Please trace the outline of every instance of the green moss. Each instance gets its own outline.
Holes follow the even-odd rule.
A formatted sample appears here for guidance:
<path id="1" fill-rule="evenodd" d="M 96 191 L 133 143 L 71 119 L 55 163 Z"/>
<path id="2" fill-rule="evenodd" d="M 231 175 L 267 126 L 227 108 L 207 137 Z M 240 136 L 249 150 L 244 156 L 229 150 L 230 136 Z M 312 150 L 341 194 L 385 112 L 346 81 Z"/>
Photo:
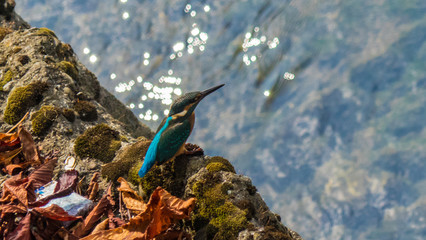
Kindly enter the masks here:
<path id="1" fill-rule="evenodd" d="M 10 95 L 8 99 L 7 105 L 4 114 L 4 121 L 10 124 L 15 124 L 23 117 L 30 107 L 34 106 L 41 101 L 43 96 L 43 92 L 47 90 L 48 86 L 46 83 L 39 82 L 35 82 L 23 87 L 16 88 Z"/>
<path id="2" fill-rule="evenodd" d="M 214 162 L 212 163 L 211 163 L 206 166 L 207 170 L 211 172 L 223 171 L 234 172 L 235 174 L 235 170 L 224 164 L 219 162 Z"/>
<path id="3" fill-rule="evenodd" d="M 121 153 L 117 156 L 115 161 L 104 165 L 101 169 L 102 175 L 113 181 L 117 180 L 120 176 L 122 177 L 128 174 L 134 164 L 140 164 L 143 162 L 142 160 L 149 146 L 150 141 L 139 141 L 129 146 L 126 146 Z M 129 180 L 134 183 L 138 183 L 138 179 Z M 121 140 L 121 135 L 120 138 Z"/>
<path id="4" fill-rule="evenodd" d="M 9 28 L 4 27 L 0 27 L 0 41 L 2 41 L 5 37 L 7 35 L 11 33 L 12 33 L 13 30 Z"/>
<path id="5" fill-rule="evenodd" d="M 73 110 L 68 108 L 66 108 L 62 109 L 62 113 L 61 111 L 62 114 L 68 121 L 73 122 L 75 121 L 75 115 Z"/>
<path id="6" fill-rule="evenodd" d="M 142 167 L 143 161 L 138 161 L 140 162 L 135 163 L 130 169 L 128 173 L 128 181 L 136 185 L 142 184 L 141 183 L 142 178 L 139 177 L 138 172 L 141 167 Z"/>
<path id="7" fill-rule="evenodd" d="M 207 239 L 216 239 L 220 240 L 225 239 L 236 239 L 239 232 L 246 228 L 248 225 L 247 214 L 247 210 L 243 210 L 231 203 L 227 193 L 228 190 L 232 189 L 232 184 L 226 183 L 216 183 L 213 179 L 215 174 L 209 173 L 206 178 L 200 180 L 193 185 L 192 189 L 197 199 L 197 208 L 196 208 L 192 218 L 193 226 L 196 231 L 206 226 Z"/>
<path id="8" fill-rule="evenodd" d="M 216 217 L 211 220 L 209 223 L 219 230 L 215 235 L 213 239 L 224 239 L 222 240 L 231 239 L 236 239 L 237 235 L 240 231 L 244 230 L 248 222 L 246 216 L 246 212 L 233 205 L 231 202 L 227 201 L 224 204 L 215 209 L 214 214 Z"/>
<path id="9" fill-rule="evenodd" d="M 180 156 L 159 166 L 154 165 L 154 167 L 142 178 L 139 181 L 142 188 L 146 194 L 146 196 L 150 196 L 153 191 L 159 186 L 160 186 L 168 191 L 173 195 L 179 197 L 183 196 L 185 185 L 186 168 L 188 161 L 184 156 Z"/>
<path id="10" fill-rule="evenodd" d="M 40 28 L 36 31 L 36 35 L 40 35 L 49 36 L 57 38 L 56 34 L 51 30 L 47 28 L 43 27 L 41 28 Z"/>
<path id="11" fill-rule="evenodd" d="M 94 158 L 100 160 L 104 162 L 110 162 L 114 157 L 117 150 L 121 147 L 121 143 L 119 140 L 119 133 L 111 128 L 105 124 L 99 124 L 87 130 L 75 140 L 74 150 L 77 156 L 82 157 L 89 157 Z"/>
<path id="12" fill-rule="evenodd" d="M 72 63 L 68 61 L 62 61 L 58 63 L 57 62 L 57 67 L 61 70 L 67 74 L 72 78 L 75 80 L 79 79 L 78 78 L 78 70 L 73 63 Z"/>
<path id="13" fill-rule="evenodd" d="M 97 120 L 97 113 L 95 105 L 87 101 L 77 101 L 74 106 L 74 110 L 79 114 L 81 120 L 86 121 L 93 121 Z"/>
<path id="14" fill-rule="evenodd" d="M 222 171 L 226 171 L 234 173 L 236 173 L 234 168 L 231 163 L 227 160 L 221 157 L 217 156 L 211 158 L 207 161 L 207 165 L 206 168 L 211 172 Z"/>
<path id="15" fill-rule="evenodd" d="M 33 131 L 35 135 L 44 135 L 51 126 L 57 117 L 58 115 L 58 111 L 55 107 L 51 106 L 44 106 L 40 108 L 40 110 L 33 114 L 31 118 L 32 128 Z"/>
<path id="16" fill-rule="evenodd" d="M 12 71 L 10 70 L 9 70 L 3 75 L 3 79 L 0 82 L 0 91 L 3 91 L 3 86 L 7 84 L 7 83 L 13 79 L 14 75 Z"/>

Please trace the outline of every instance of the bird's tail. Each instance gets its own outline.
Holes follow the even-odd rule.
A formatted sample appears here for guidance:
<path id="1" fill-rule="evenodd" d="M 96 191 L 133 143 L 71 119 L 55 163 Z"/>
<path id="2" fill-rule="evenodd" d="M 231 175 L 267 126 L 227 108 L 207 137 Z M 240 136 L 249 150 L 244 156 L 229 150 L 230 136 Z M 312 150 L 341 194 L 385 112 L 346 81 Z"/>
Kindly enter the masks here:
<path id="1" fill-rule="evenodd" d="M 138 173 L 139 177 L 141 178 L 145 176 L 148 171 L 152 168 L 155 162 L 156 161 L 146 161 L 144 160 L 143 164 Z"/>

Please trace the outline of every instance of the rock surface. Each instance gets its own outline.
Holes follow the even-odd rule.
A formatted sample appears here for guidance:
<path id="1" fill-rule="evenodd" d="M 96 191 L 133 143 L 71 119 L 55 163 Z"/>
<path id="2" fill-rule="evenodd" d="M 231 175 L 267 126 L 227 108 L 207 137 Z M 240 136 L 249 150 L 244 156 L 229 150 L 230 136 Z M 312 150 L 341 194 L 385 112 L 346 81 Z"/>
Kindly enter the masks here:
<path id="1" fill-rule="evenodd" d="M 77 159 L 76 169 L 87 186 L 94 172 L 102 172 L 102 180 L 101 189 L 105 189 L 108 182 L 116 180 L 120 175 L 139 186 L 139 191 L 147 197 L 159 185 L 178 197 L 187 198 L 195 196 L 198 200 L 190 225 L 196 239 L 302 239 L 299 235 L 282 225 L 280 217 L 270 211 L 248 177 L 236 174 L 234 169 L 228 161 L 220 157 L 196 156 L 183 156 L 154 169 L 142 180 L 134 176 L 135 169 L 139 167 L 153 133 L 148 127 L 138 121 L 132 113 L 110 93 L 100 86 L 94 74 L 81 64 L 70 45 L 60 41 L 51 30 L 44 28 L 32 28 L 13 11 L 14 0 L 0 1 L 0 15 L 2 39 L 0 45 L 0 132 L 6 132 L 28 112 L 30 116 L 23 121 L 24 127 L 30 130 L 44 154 L 53 150 L 58 150 L 60 154 L 56 171 L 57 175 L 62 171 L 67 157 L 72 156 Z"/>

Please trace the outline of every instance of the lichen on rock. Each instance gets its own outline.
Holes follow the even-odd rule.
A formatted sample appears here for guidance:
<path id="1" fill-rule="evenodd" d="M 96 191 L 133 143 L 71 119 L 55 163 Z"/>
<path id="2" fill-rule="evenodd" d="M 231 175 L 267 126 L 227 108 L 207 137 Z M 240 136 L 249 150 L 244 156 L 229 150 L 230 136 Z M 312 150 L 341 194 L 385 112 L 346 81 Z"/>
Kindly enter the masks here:
<path id="1" fill-rule="evenodd" d="M 47 83 L 41 82 L 35 82 L 26 86 L 15 88 L 11 93 L 8 99 L 6 108 L 4 112 L 4 121 L 10 124 L 15 124 L 23 117 L 30 107 L 32 107 L 39 103 L 42 100 L 43 94 L 47 89 L 48 87 Z"/>
<path id="2" fill-rule="evenodd" d="M 121 142 L 119 137 L 119 133 L 111 128 L 106 124 L 99 124 L 87 130 L 81 135 L 76 138 L 74 148 L 75 153 L 81 158 L 88 157 L 94 158 L 106 163 L 111 161 L 114 157 L 117 151 L 121 146 Z"/>

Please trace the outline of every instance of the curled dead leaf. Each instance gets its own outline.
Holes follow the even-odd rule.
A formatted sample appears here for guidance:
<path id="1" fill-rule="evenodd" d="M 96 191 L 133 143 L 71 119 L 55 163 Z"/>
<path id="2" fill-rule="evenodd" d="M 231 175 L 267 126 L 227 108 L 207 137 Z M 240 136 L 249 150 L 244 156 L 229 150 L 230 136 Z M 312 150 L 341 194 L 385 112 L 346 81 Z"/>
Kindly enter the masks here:
<path id="1" fill-rule="evenodd" d="M 137 192 L 130 188 L 130 186 L 126 180 L 121 177 L 120 176 L 117 180 L 121 185 L 117 189 L 122 195 L 124 204 L 125 204 L 127 209 L 128 209 L 133 213 L 138 214 L 146 210 L 147 205 L 148 204 L 144 203 L 143 198 L 138 195 Z"/>
<path id="2" fill-rule="evenodd" d="M 195 205 L 195 198 L 192 198 L 185 201 L 173 196 L 165 190 L 160 187 L 158 187 L 151 196 L 145 211 L 130 220 L 129 223 L 117 228 L 98 232 L 83 238 L 84 240 L 95 239 L 152 239 L 164 232 L 169 228 L 171 224 L 178 220 L 189 218 L 189 214 L 193 209 Z"/>

